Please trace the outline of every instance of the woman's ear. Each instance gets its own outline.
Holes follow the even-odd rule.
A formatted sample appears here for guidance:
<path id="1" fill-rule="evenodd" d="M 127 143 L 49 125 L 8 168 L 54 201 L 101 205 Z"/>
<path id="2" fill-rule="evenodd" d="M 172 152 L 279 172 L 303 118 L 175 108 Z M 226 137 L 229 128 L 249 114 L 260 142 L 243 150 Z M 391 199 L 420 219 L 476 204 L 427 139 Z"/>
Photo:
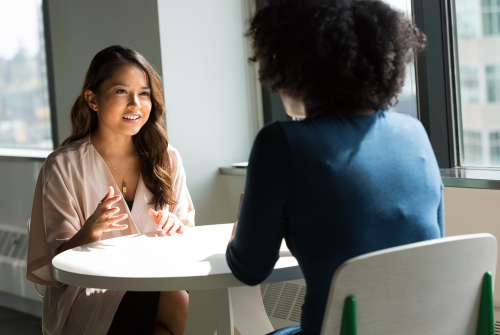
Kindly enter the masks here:
<path id="1" fill-rule="evenodd" d="M 86 90 L 84 94 L 84 97 L 87 103 L 90 107 L 92 109 L 95 111 L 97 111 L 97 103 L 95 94 L 90 90 Z"/>

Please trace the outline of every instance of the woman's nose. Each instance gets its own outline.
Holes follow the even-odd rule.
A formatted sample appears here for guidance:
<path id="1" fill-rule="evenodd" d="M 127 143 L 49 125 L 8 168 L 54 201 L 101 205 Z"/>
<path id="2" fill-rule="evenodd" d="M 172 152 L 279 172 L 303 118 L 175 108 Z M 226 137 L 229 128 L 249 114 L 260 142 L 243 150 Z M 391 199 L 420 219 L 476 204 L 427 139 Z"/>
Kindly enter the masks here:
<path id="1" fill-rule="evenodd" d="M 130 107 L 136 107 L 140 108 L 141 106 L 139 98 L 139 96 L 135 94 L 130 95 L 131 98 L 129 104 Z"/>

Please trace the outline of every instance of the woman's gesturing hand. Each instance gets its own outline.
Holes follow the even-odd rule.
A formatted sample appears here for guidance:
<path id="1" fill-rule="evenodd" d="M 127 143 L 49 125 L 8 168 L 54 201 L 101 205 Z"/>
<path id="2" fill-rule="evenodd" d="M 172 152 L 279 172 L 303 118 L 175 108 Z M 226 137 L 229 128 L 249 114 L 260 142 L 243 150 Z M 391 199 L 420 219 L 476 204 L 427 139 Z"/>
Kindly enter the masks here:
<path id="1" fill-rule="evenodd" d="M 117 207 L 110 207 L 122 197 L 120 195 L 114 196 L 114 190 L 110 185 L 108 192 L 98 205 L 95 211 L 87 220 L 79 231 L 65 243 L 60 246 L 57 250 L 58 253 L 79 246 L 92 242 L 99 241 L 103 232 L 126 229 L 129 226 L 125 224 L 117 224 L 118 222 L 127 218 L 128 214 L 123 214 L 116 216 L 111 216 L 121 210 Z"/>
<path id="2" fill-rule="evenodd" d="M 184 229 L 184 225 L 176 216 L 176 215 L 165 210 L 156 211 L 150 208 L 149 213 L 154 222 L 158 225 L 158 229 L 161 229 L 160 235 L 173 235 L 176 233 L 182 234 Z"/>
<path id="3" fill-rule="evenodd" d="M 119 224 L 117 223 L 127 218 L 129 214 L 123 214 L 115 216 L 112 215 L 120 211 L 120 208 L 116 207 L 111 207 L 113 204 L 121 199 L 121 195 L 114 195 L 114 189 L 110 185 L 108 192 L 98 205 L 95 211 L 87 220 L 83 226 L 90 230 L 92 235 L 96 235 L 100 236 L 103 232 L 107 232 L 115 230 L 122 230 L 128 228 L 128 224 Z"/>

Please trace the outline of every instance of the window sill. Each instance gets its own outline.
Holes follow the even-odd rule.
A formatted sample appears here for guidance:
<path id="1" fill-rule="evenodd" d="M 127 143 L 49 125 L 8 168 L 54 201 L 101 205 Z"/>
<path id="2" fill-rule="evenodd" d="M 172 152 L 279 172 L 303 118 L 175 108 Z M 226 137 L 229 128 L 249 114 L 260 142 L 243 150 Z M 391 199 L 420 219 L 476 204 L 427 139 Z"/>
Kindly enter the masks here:
<path id="1" fill-rule="evenodd" d="M 220 167 L 219 169 L 219 173 L 222 175 L 243 176 L 246 176 L 246 168 L 225 167 Z"/>
<path id="2" fill-rule="evenodd" d="M 44 161 L 47 157 L 53 150 L 31 149 L 22 149 L 4 148 L 0 148 L 0 159 L 5 160 L 17 159 L 40 160 Z"/>
<path id="3" fill-rule="evenodd" d="M 442 181 L 445 187 L 471 188 L 484 189 L 493 189 L 500 190 L 500 169 L 486 168 L 468 168 L 458 167 L 460 168 L 440 169 L 441 173 Z M 246 176 L 246 168 L 222 167 L 218 169 L 221 175 L 242 176 Z"/>
<path id="4" fill-rule="evenodd" d="M 474 168 L 456 167 L 458 168 L 442 169 L 440 170 L 443 183 L 445 187 L 471 188 L 484 189 L 493 189 L 500 190 L 500 168 Z"/>

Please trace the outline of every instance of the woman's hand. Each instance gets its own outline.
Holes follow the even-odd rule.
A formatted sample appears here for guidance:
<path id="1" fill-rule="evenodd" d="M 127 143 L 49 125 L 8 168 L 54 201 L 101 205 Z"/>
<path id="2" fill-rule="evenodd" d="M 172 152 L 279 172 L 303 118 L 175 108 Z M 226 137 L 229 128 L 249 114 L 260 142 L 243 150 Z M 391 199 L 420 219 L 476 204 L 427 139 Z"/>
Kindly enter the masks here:
<path id="1" fill-rule="evenodd" d="M 110 185 L 108 192 L 98 205 L 95 211 L 87 220 L 82 227 L 73 237 L 63 244 L 57 249 L 57 253 L 59 253 L 72 248 L 94 242 L 99 241 L 103 232 L 126 229 L 129 226 L 125 224 L 116 224 L 119 222 L 127 218 L 128 214 L 123 214 L 116 216 L 111 216 L 121 210 L 117 207 L 110 207 L 116 202 L 121 199 L 121 195 L 114 196 L 114 189 Z"/>
<path id="2" fill-rule="evenodd" d="M 175 233 L 182 234 L 184 229 L 184 224 L 177 218 L 175 214 L 168 212 L 170 211 L 164 210 L 156 211 L 150 208 L 149 213 L 155 224 L 157 224 L 159 229 L 161 230 L 159 234 L 162 235 L 174 235 Z"/>
<path id="3" fill-rule="evenodd" d="M 184 233 L 184 225 L 181 220 L 178 219 L 176 215 L 164 209 L 159 211 L 155 211 L 154 209 L 150 208 L 149 210 L 149 214 L 153 220 L 153 222 L 157 224 L 159 230 L 161 228 L 160 235 L 174 235 L 175 233 L 180 234 Z"/>
<path id="4" fill-rule="evenodd" d="M 85 223 L 83 227 L 89 230 L 90 235 L 99 239 L 102 233 L 117 230 L 122 230 L 128 228 L 128 224 L 119 224 L 117 223 L 127 218 L 129 214 L 123 214 L 116 216 L 112 215 L 120 211 L 120 208 L 116 207 L 111 207 L 112 205 L 121 199 L 121 195 L 114 195 L 114 189 L 110 185 L 108 192 L 98 205 L 94 212 Z"/>

